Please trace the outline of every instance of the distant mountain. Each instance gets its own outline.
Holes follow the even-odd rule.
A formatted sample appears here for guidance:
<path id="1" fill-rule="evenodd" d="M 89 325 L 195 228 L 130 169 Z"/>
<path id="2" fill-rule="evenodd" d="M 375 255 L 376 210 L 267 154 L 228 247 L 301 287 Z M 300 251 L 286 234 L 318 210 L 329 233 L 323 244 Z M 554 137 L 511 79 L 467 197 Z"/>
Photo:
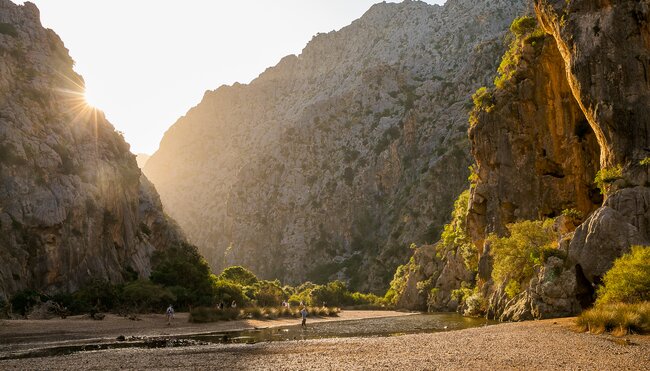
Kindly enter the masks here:
<path id="1" fill-rule="evenodd" d="M 356 289 L 384 290 L 398 265 L 409 258 L 409 244 L 435 241 L 448 218 L 455 198 L 467 185 L 469 157 L 467 113 L 471 106 L 470 94 L 492 80 L 505 47 L 503 37 L 512 19 L 526 11 L 525 0 L 493 0 L 487 1 L 449 0 L 444 7 L 415 1 L 376 4 L 359 19 L 339 31 L 316 35 L 300 54 L 287 56 L 248 85 L 237 84 L 206 92 L 202 101 L 172 126 L 143 170 L 158 188 L 166 211 L 175 218 L 216 270 L 231 264 L 243 264 L 265 278 L 278 278 L 291 282 L 343 279 Z"/>
<path id="2" fill-rule="evenodd" d="M 138 153 L 136 156 L 136 158 L 137 164 L 140 169 L 143 169 L 150 158 L 150 155 L 142 153 Z"/>
<path id="3" fill-rule="evenodd" d="M 105 118 L 102 112 L 89 108 L 83 101 L 84 81 L 72 70 L 73 62 L 59 37 L 52 31 L 41 27 L 38 8 L 31 3 L 19 6 L 8 0 L 0 0 L 0 127 L 0 298 L 5 298 L 19 290 L 27 288 L 47 291 L 74 290 L 92 277 L 120 282 L 125 274 L 136 272 L 142 277 L 148 277 L 151 269 L 150 257 L 154 251 L 184 240 L 180 230 L 162 213 L 162 206 L 153 185 L 142 176 L 128 145 Z"/>

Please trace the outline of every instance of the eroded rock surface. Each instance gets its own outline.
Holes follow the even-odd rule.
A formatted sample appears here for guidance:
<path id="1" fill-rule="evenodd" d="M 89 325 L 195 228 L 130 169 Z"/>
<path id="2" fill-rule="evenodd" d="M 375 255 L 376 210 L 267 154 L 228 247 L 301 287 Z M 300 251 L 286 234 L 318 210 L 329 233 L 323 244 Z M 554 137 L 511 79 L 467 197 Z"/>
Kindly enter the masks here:
<path id="1" fill-rule="evenodd" d="M 151 253 L 183 239 L 179 231 L 162 212 L 162 206 L 154 187 L 142 176 L 128 145 L 105 118 L 102 112 L 88 107 L 83 100 L 83 79 L 72 70 L 73 62 L 59 37 L 52 31 L 41 26 L 37 7 L 28 2 L 20 7 L 8 0 L 0 0 L 0 142 L 0 297 L 5 297 L 23 288 L 42 289 L 47 291 L 74 290 L 90 277 L 120 282 L 127 268 L 145 277 L 149 275 Z"/>
<path id="2" fill-rule="evenodd" d="M 339 31 L 316 35 L 299 56 L 287 56 L 248 85 L 237 84 L 208 91 L 201 102 L 170 128 L 144 170 L 159 190 L 166 210 L 176 219 L 216 270 L 231 264 L 243 264 L 265 278 L 278 278 L 291 283 L 340 279 L 348 281 L 353 288 L 384 291 L 397 265 L 408 259 L 410 243 L 435 242 L 456 197 L 465 187 L 470 161 L 466 136 L 468 103 L 472 91 L 491 80 L 503 49 L 502 37 L 513 18 L 524 11 L 524 1 L 500 0 L 485 2 L 449 0 L 444 7 L 409 0 L 400 4 L 376 4 L 361 18 Z"/>

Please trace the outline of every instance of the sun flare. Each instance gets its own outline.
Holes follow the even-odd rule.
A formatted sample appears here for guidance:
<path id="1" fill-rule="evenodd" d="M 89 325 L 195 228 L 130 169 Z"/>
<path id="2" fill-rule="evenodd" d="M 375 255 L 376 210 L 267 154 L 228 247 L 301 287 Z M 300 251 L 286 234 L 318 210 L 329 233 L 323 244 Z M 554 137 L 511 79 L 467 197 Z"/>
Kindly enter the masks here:
<path id="1" fill-rule="evenodd" d="M 87 90 L 86 89 L 83 96 L 86 104 L 87 105 L 93 108 L 97 108 L 97 97 Z"/>

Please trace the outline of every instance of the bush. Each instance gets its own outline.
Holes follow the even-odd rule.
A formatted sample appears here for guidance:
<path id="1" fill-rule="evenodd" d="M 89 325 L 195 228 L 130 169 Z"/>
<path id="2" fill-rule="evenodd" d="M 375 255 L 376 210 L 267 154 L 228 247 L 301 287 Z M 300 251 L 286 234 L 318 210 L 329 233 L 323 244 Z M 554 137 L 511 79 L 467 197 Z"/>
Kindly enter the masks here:
<path id="1" fill-rule="evenodd" d="M 598 334 L 608 331 L 613 332 L 614 335 L 621 336 L 631 333 L 650 333 L 650 302 L 645 302 L 632 304 L 628 303 L 606 304 L 598 306 L 584 312 L 577 318 L 576 322 L 580 330 Z"/>
<path id="2" fill-rule="evenodd" d="M 643 166 L 645 166 L 650 165 L 650 157 L 646 157 L 640 161 L 639 164 Z"/>
<path id="3" fill-rule="evenodd" d="M 136 312 L 149 311 L 156 311 L 164 309 L 168 304 L 176 301 L 176 298 L 171 291 L 153 283 L 147 280 L 138 280 L 125 285 L 122 291 L 122 302 L 126 307 L 138 311 Z"/>
<path id="4" fill-rule="evenodd" d="M 336 280 L 338 281 L 330 282 L 325 285 L 315 287 L 311 292 L 311 298 L 310 303 L 314 306 L 326 305 L 335 306 L 339 306 L 345 303 L 347 294 L 349 293 L 346 286 L 343 282 Z"/>
<path id="5" fill-rule="evenodd" d="M 284 292 L 278 281 L 260 281 L 254 285 L 255 291 L 254 297 L 257 302 L 257 305 L 265 307 L 268 306 L 280 306 L 281 302 L 285 299 Z"/>
<path id="6" fill-rule="evenodd" d="M 598 299 L 596 305 L 608 304 L 620 302 L 627 303 L 634 303 L 646 301 L 650 301 L 650 247 L 637 246 L 633 246 L 630 253 L 624 255 L 616 260 L 611 269 L 603 276 L 603 285 L 597 291 Z"/>
<path id="7" fill-rule="evenodd" d="M 579 221 L 583 220 L 584 216 L 583 213 L 578 210 L 574 208 L 568 208 L 570 209 L 565 209 L 562 211 L 562 215 L 567 216 L 565 217 L 570 218 Z"/>
<path id="8" fill-rule="evenodd" d="M 606 194 L 609 189 L 610 184 L 615 182 L 617 180 L 622 178 L 622 167 L 619 165 L 611 168 L 604 168 L 598 171 L 595 178 L 594 182 L 600 190 L 602 195 Z"/>
<path id="9" fill-rule="evenodd" d="M 513 298 L 521 292 L 521 286 L 518 281 L 512 279 L 510 280 L 509 280 L 504 290 L 508 298 L 511 299 Z"/>
<path id="10" fill-rule="evenodd" d="M 249 286 L 253 285 L 258 282 L 258 278 L 250 271 L 240 266 L 232 266 L 223 270 L 223 271 L 218 277 L 218 279 L 223 280 L 229 281 L 243 286 Z"/>
<path id="11" fill-rule="evenodd" d="M 119 303 L 119 288 L 107 281 L 99 279 L 94 279 L 88 282 L 77 291 L 73 295 L 74 300 L 69 309 L 74 313 L 82 313 L 92 311 L 109 311 L 115 308 Z"/>
<path id="12" fill-rule="evenodd" d="M 244 294 L 241 286 L 230 281 L 220 280 L 214 281 L 214 303 L 222 303 L 229 307 L 234 300 L 238 307 L 244 307 L 249 301 Z"/>
<path id="13" fill-rule="evenodd" d="M 445 252 L 452 251 L 456 253 L 460 253 L 463 258 L 466 268 L 470 271 L 475 273 L 478 269 L 478 251 L 467 233 L 466 221 L 467 217 L 470 193 L 469 190 L 464 190 L 459 196 L 455 202 L 451 222 L 445 225 L 441 237 L 441 242 L 440 246 Z"/>
<path id="14" fill-rule="evenodd" d="M 538 26 L 535 17 L 525 16 L 514 19 L 510 28 L 512 35 L 512 41 L 509 48 L 504 55 L 498 69 L 498 76 L 495 78 L 494 83 L 497 89 L 503 89 L 508 81 L 512 79 L 516 72 L 520 61 L 523 47 L 526 44 L 537 45 L 537 43 L 545 38 L 544 32 Z"/>
<path id="15" fill-rule="evenodd" d="M 480 316 L 484 315 L 487 311 L 488 307 L 488 301 L 479 291 L 475 291 L 471 296 L 467 297 L 465 303 L 467 307 L 463 315 L 470 316 Z"/>
<path id="16" fill-rule="evenodd" d="M 392 305 L 396 305 L 400 297 L 403 293 L 406 286 L 407 280 L 411 269 L 415 269 L 415 264 L 413 256 L 409 262 L 409 263 L 402 265 L 398 266 L 389 287 L 384 297 L 386 301 Z"/>
<path id="17" fill-rule="evenodd" d="M 533 277 L 536 267 L 544 264 L 546 258 L 552 255 L 553 251 L 557 251 L 557 245 L 556 236 L 553 230 L 553 219 L 548 219 L 544 221 L 526 221 L 510 224 L 507 227 L 510 233 L 509 237 L 498 238 L 492 233 L 488 238 L 491 243 L 491 252 L 494 258 L 492 277 L 496 283 L 500 283 L 514 281 L 520 284 L 526 283 Z M 513 293 L 514 284 L 510 284 Z M 561 255 L 558 251 L 556 255 Z"/>
<path id="18" fill-rule="evenodd" d="M 516 36 L 521 36 L 534 31 L 537 26 L 537 22 L 535 18 L 531 16 L 523 16 L 517 18 L 513 20 L 510 27 L 510 31 Z"/>
<path id="19" fill-rule="evenodd" d="M 10 299 L 11 307 L 13 312 L 25 316 L 29 313 L 34 306 L 41 302 L 41 295 L 37 292 L 33 290 L 29 289 L 25 289 L 18 292 Z"/>

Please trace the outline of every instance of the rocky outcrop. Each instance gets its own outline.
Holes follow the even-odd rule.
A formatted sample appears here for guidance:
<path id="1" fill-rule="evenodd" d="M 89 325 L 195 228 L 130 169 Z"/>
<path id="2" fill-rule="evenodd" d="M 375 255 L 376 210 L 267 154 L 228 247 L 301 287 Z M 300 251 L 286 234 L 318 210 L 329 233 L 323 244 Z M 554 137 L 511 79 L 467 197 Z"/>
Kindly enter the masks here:
<path id="1" fill-rule="evenodd" d="M 475 125 L 469 130 L 473 154 L 477 162 L 478 176 L 472 195 L 468 220 L 469 232 L 482 253 L 479 271 L 483 293 L 491 296 L 489 315 L 504 320 L 516 320 L 570 315 L 593 303 L 594 287 L 616 259 L 634 244 L 650 244 L 650 194 L 647 159 L 650 153 L 650 79 L 647 72 L 650 65 L 650 4 L 646 1 L 591 1 L 535 0 L 535 10 L 541 30 L 531 30 L 515 42 L 512 64 L 502 64 L 502 78 L 495 89 L 487 90 L 476 96 L 478 103 L 473 114 Z M 563 210 L 588 216 L 578 227 L 558 228 L 560 249 L 566 253 L 566 259 L 550 257 L 521 293 L 508 301 L 502 284 L 491 282 L 489 244 L 484 242 L 489 232 L 504 236 L 506 223 L 530 219 L 539 219 L 558 216 Z M 599 179 L 603 195 L 599 195 L 594 184 L 595 177 Z"/>
<path id="2" fill-rule="evenodd" d="M 574 209 L 587 216 L 601 204 L 602 196 L 593 181 L 599 168 L 599 145 L 570 90 L 561 56 L 552 38 L 542 34 L 535 36 L 533 30 L 514 41 L 512 76 L 499 87 L 485 93 L 483 106 L 475 109 L 476 124 L 470 128 L 469 135 L 478 175 L 472 194 L 468 223 L 469 229 L 476 245 L 480 247 L 489 233 L 505 234 L 505 225 L 517 221 L 557 217 L 565 210 Z"/>
<path id="3" fill-rule="evenodd" d="M 83 99 L 83 79 L 72 70 L 73 62 L 62 42 L 54 32 L 41 27 L 38 10 L 31 2 L 19 7 L 8 0 L 0 0 L 0 127 L 0 297 L 5 297 L 21 289 L 28 288 L 49 291 L 74 290 L 90 277 L 120 282 L 125 271 L 135 271 L 145 278 L 149 275 L 152 252 L 184 239 L 178 230 L 163 213 L 159 198 L 153 186 L 142 176 L 128 145 L 101 112 L 87 106 Z"/>
<path id="4" fill-rule="evenodd" d="M 230 264 L 243 264 L 265 278 L 279 278 L 290 283 L 344 279 L 355 289 L 384 290 L 397 265 L 408 259 L 410 243 L 435 242 L 452 208 L 452 200 L 464 189 L 470 161 L 466 135 L 466 112 L 472 91 L 491 80 L 503 47 L 502 37 L 512 19 L 524 10 L 524 1 L 500 0 L 485 2 L 450 0 L 442 7 L 414 1 L 374 5 L 363 17 L 339 31 L 316 35 L 299 56 L 287 56 L 248 85 L 237 84 L 206 92 L 202 102 L 170 128 L 144 170 L 159 190 L 166 209 L 180 224 L 216 270 Z"/>
<path id="5" fill-rule="evenodd" d="M 631 244 L 650 244 L 649 166 L 640 163 L 650 156 L 650 3 L 646 1 L 623 1 L 612 4 L 607 2 L 577 1 L 566 2 L 538 0 L 535 4 L 542 26 L 546 32 L 552 35 L 561 53 L 564 64 L 568 72 L 567 78 L 574 96 L 598 139 L 600 150 L 600 165 L 602 169 L 622 168 L 620 179 L 607 188 L 607 201 L 577 231 L 570 248 L 570 257 L 573 263 L 580 266 L 587 280 L 592 283 L 599 283 L 600 278 L 611 266 L 613 259 L 628 251 Z"/>

